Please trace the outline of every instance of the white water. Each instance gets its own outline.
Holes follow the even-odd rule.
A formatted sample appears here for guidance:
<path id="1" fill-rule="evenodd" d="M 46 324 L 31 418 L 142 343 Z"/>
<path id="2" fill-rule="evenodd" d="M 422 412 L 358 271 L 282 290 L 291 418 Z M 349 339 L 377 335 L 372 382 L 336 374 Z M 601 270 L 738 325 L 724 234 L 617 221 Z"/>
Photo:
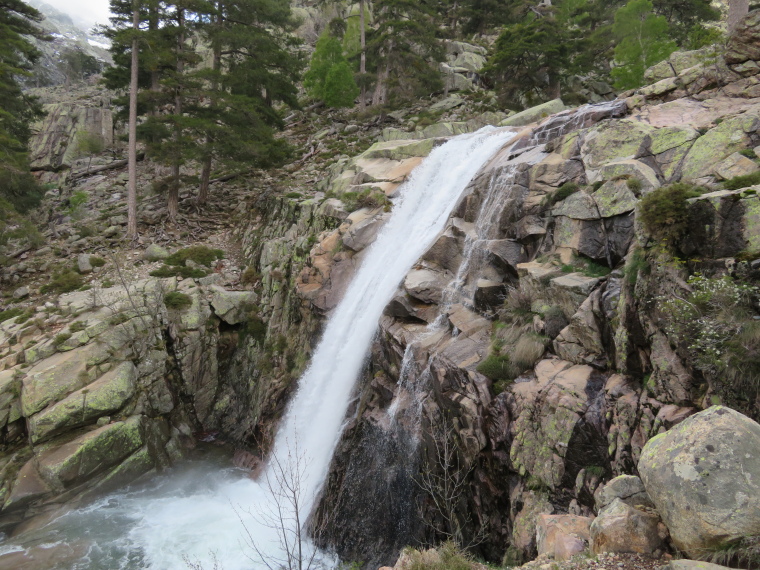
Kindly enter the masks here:
<path id="1" fill-rule="evenodd" d="M 467 185 L 480 168 L 512 137 L 513 133 L 486 128 L 472 135 L 460 136 L 435 149 L 402 187 L 391 217 L 367 252 L 362 265 L 330 319 L 308 369 L 303 376 L 276 437 L 272 455 L 287 465 L 287 456 L 295 447 L 308 464 L 301 481 L 301 516 L 310 513 L 327 473 L 354 388 L 382 313 L 404 277 L 441 231 Z M 260 480 L 206 474 L 207 482 L 190 479 L 174 486 L 162 484 L 163 492 L 114 495 L 106 504 L 124 521 L 119 551 L 139 551 L 138 562 L 127 562 L 120 567 L 165 570 L 187 569 L 183 556 L 202 563 L 205 569 L 213 569 L 212 552 L 224 570 L 242 570 L 258 566 L 250 558 L 257 558 L 243 539 L 243 526 L 235 508 L 240 512 L 247 528 L 259 548 L 269 556 L 282 556 L 277 535 L 260 520 L 274 506 L 272 488 L 263 481 L 275 481 L 271 460 Z M 107 548 L 98 537 L 98 549 Z M 331 559 L 324 558 L 325 565 L 331 565 Z"/>

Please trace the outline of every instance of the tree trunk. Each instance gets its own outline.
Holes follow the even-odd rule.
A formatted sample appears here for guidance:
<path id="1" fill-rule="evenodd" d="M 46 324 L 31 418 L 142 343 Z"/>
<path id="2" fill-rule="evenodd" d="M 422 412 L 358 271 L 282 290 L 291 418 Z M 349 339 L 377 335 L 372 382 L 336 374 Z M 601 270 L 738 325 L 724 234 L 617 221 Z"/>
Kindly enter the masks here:
<path id="1" fill-rule="evenodd" d="M 184 49 L 184 9 L 178 6 L 178 24 L 180 29 L 178 39 L 178 45 L 176 69 L 177 75 L 177 85 L 175 88 L 175 106 L 174 113 L 177 118 L 174 129 L 174 154 L 172 163 L 171 178 L 171 182 L 168 188 L 167 205 L 169 218 L 172 222 L 176 220 L 178 214 L 178 210 L 180 179 L 181 149 L 181 128 L 179 124 L 179 119 L 182 114 L 182 96 L 181 79 L 184 69 L 183 51 Z"/>
<path id="2" fill-rule="evenodd" d="M 729 4 L 728 27 L 729 34 L 733 32 L 741 20 L 749 11 L 749 0 L 730 0 Z"/>
<path id="3" fill-rule="evenodd" d="M 137 208 L 136 185 L 137 151 L 136 131 L 137 117 L 138 71 L 138 39 L 136 35 L 132 41 L 130 93 L 129 98 L 128 154 L 128 194 L 127 198 L 128 212 L 127 237 L 133 240 L 137 238 Z M 137 4 L 138 0 L 135 0 L 133 11 L 133 32 L 137 33 L 139 29 L 139 8 Z"/>
<path id="4" fill-rule="evenodd" d="M 148 27 L 151 32 L 156 32 L 159 28 L 159 22 L 158 24 L 159 17 L 157 5 L 151 4 L 149 11 L 149 20 Z M 159 70 L 155 68 L 151 70 L 151 91 L 152 91 L 157 93 L 160 89 L 160 79 Z M 158 115 L 158 109 L 152 108 L 149 113 L 153 115 Z"/>
<path id="5" fill-rule="evenodd" d="M 209 134 L 207 137 L 207 145 L 209 149 L 202 162 L 199 191 L 196 203 L 200 206 L 204 205 L 208 199 L 212 161 L 212 156 L 210 147 L 213 142 L 213 135 Z M 218 38 L 215 38 L 213 48 L 212 72 L 218 71 L 221 67 L 221 52 L 222 48 L 221 43 Z M 211 94 L 209 104 L 212 108 L 215 104 L 215 92 L 219 87 L 216 75 L 212 75 L 211 90 Z M 216 20 L 217 26 L 221 27 L 222 23 L 222 18 L 223 2 L 217 2 L 217 15 Z"/>
<path id="6" fill-rule="evenodd" d="M 365 24 L 365 0 L 360 0 L 360 42 L 361 46 L 360 67 L 360 72 L 362 84 L 361 87 L 361 107 L 363 110 L 366 106 L 366 47 Z"/>

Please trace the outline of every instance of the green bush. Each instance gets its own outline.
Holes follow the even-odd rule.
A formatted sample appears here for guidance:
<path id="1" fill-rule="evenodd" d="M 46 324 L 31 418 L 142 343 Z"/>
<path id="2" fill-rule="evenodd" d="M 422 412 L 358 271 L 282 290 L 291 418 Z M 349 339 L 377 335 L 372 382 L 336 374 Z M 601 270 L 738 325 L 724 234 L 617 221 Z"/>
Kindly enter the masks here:
<path id="1" fill-rule="evenodd" d="M 436 549 L 439 556 L 435 557 L 425 556 L 423 552 L 415 549 L 406 549 L 405 552 L 408 556 L 409 563 L 407 567 L 410 570 L 474 570 L 483 566 L 474 562 L 461 550 L 457 546 L 453 541 L 449 541 L 442 544 Z"/>
<path id="2" fill-rule="evenodd" d="M 207 276 L 208 272 L 200 268 L 193 268 L 185 266 L 180 266 L 174 267 L 166 265 L 149 273 L 152 277 L 167 278 L 175 277 L 190 278 L 201 278 Z"/>
<path id="3" fill-rule="evenodd" d="M 90 256 L 89 261 L 92 267 L 101 267 L 105 265 L 106 264 L 106 260 L 100 257 L 96 256 Z"/>
<path id="4" fill-rule="evenodd" d="M 508 355 L 504 354 L 495 354 L 491 353 L 475 368 L 479 373 L 494 381 L 514 380 L 517 375 Z"/>
<path id="5" fill-rule="evenodd" d="M 200 265 L 210 267 L 213 262 L 224 257 L 224 252 L 218 249 L 214 249 L 201 245 L 197 245 L 182 249 L 169 256 L 165 261 L 166 265 L 177 266 L 184 266 L 188 259 Z"/>
<path id="6" fill-rule="evenodd" d="M 758 156 L 757 155 L 753 149 L 743 149 L 738 152 L 743 156 L 749 158 L 753 160 L 757 160 Z"/>
<path id="7" fill-rule="evenodd" d="M 56 348 L 58 348 L 59 347 L 67 341 L 72 337 L 72 334 L 68 333 L 62 333 L 55 336 L 53 343 Z"/>
<path id="8" fill-rule="evenodd" d="M 247 321 L 244 329 L 245 333 L 256 341 L 260 345 L 262 345 L 265 339 L 267 331 L 267 325 L 257 316 L 252 316 Z"/>
<path id="9" fill-rule="evenodd" d="M 285 193 L 285 197 L 289 199 L 298 199 L 302 198 L 302 194 L 298 192 L 290 192 L 286 194 Z"/>
<path id="10" fill-rule="evenodd" d="M 1 311 L 0 312 L 0 323 L 20 315 L 24 312 L 24 309 L 20 307 L 15 307 Z"/>
<path id="11" fill-rule="evenodd" d="M 746 175 L 734 177 L 724 182 L 724 187 L 728 190 L 736 190 L 750 186 L 760 184 L 760 170 L 756 171 L 756 172 Z"/>
<path id="12" fill-rule="evenodd" d="M 553 193 L 547 197 L 545 203 L 546 207 L 551 207 L 567 198 L 580 190 L 579 185 L 571 182 L 567 182 L 561 186 Z"/>
<path id="13" fill-rule="evenodd" d="M 50 292 L 65 293 L 77 290 L 83 286 L 83 281 L 81 276 L 73 270 L 66 270 L 62 272 L 55 274 L 53 278 L 49 284 L 45 285 L 41 288 L 41 292 L 45 293 Z"/>
<path id="14" fill-rule="evenodd" d="M 656 239 L 672 243 L 682 236 L 689 225 L 687 200 L 701 195 L 703 191 L 699 188 L 685 183 L 677 183 L 668 186 L 664 186 L 653 191 L 643 197 L 639 204 L 638 210 L 639 216 L 648 234 Z"/>
<path id="15" fill-rule="evenodd" d="M 86 323 L 81 321 L 75 321 L 69 325 L 69 331 L 73 333 L 79 332 L 86 329 L 87 327 Z"/>
<path id="16" fill-rule="evenodd" d="M 167 293 L 164 297 L 164 303 L 167 308 L 177 310 L 181 310 L 190 307 L 192 304 L 192 298 L 186 294 L 176 291 Z"/>
<path id="17" fill-rule="evenodd" d="M 642 183 L 640 179 L 631 177 L 626 180 L 626 184 L 627 188 L 637 195 L 641 192 L 642 188 Z"/>

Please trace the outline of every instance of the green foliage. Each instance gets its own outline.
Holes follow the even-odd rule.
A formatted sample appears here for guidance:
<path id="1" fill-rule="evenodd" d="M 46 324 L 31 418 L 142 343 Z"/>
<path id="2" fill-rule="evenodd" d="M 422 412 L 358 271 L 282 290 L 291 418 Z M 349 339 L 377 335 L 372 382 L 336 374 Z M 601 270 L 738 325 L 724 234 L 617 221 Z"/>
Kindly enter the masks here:
<path id="1" fill-rule="evenodd" d="M 760 184 L 760 170 L 747 175 L 737 176 L 725 181 L 723 185 L 728 190 L 736 190 L 750 186 Z"/>
<path id="2" fill-rule="evenodd" d="M 19 307 L 15 307 L 1 311 L 0 312 L 0 323 L 10 319 L 18 316 L 24 312 L 23 308 Z"/>
<path id="3" fill-rule="evenodd" d="M 69 331 L 73 333 L 79 332 L 86 329 L 87 327 L 86 323 L 81 321 L 75 321 L 69 325 Z"/>
<path id="4" fill-rule="evenodd" d="M 626 184 L 627 188 L 631 190 L 634 194 L 638 195 L 642 189 L 642 184 L 641 180 L 637 178 L 631 177 L 626 180 Z"/>
<path id="5" fill-rule="evenodd" d="M 80 131 L 77 136 L 77 150 L 80 156 L 90 156 L 101 153 L 105 148 L 105 143 L 103 139 L 100 135 L 86 131 Z"/>
<path id="6" fill-rule="evenodd" d="M 474 570 L 482 566 L 473 561 L 452 541 L 447 541 L 437 548 L 438 557 L 425 556 L 420 550 L 410 549 L 405 550 L 409 560 L 408 570 Z"/>
<path id="7" fill-rule="evenodd" d="M 323 101 L 328 107 L 351 107 L 359 93 L 359 91 L 350 68 L 342 52 L 341 42 L 335 37 L 326 32 L 317 41 L 316 48 L 311 60 L 310 66 L 304 77 L 304 86 L 311 97 Z"/>
<path id="8" fill-rule="evenodd" d="M 90 256 L 89 260 L 90 264 L 94 267 L 102 267 L 106 264 L 106 260 L 100 257 L 96 256 Z"/>
<path id="9" fill-rule="evenodd" d="M 185 278 L 201 278 L 207 276 L 208 272 L 200 268 L 183 266 L 171 266 L 165 265 L 160 268 L 151 272 L 150 271 L 150 276 L 162 278 L 180 277 Z"/>
<path id="10" fill-rule="evenodd" d="M 624 276 L 627 283 L 631 286 L 635 286 L 638 279 L 639 274 L 648 275 L 651 270 L 649 263 L 643 250 L 639 248 L 637 248 L 626 262 L 624 269 Z"/>
<path id="11" fill-rule="evenodd" d="M 635 88 L 643 84 L 646 69 L 668 57 L 677 47 L 669 35 L 669 26 L 666 18 L 655 14 L 651 0 L 630 0 L 627 5 L 616 12 L 613 33 L 617 41 L 615 49 L 615 58 L 619 66 L 614 68 L 611 73 L 617 87 L 621 89 Z"/>
<path id="12" fill-rule="evenodd" d="M 705 376 L 711 387 L 724 403 L 757 419 L 758 413 L 755 403 L 760 393 L 760 322 L 753 317 L 757 316 L 754 303 L 759 291 L 757 287 L 746 284 L 727 276 L 708 277 L 697 273 L 687 279 L 689 290 L 682 295 L 658 297 L 666 331 L 670 339 L 688 356 L 684 360 Z"/>
<path id="13" fill-rule="evenodd" d="M 53 341 L 53 345 L 57 348 L 64 344 L 67 341 L 72 337 L 72 334 L 68 333 L 62 333 L 55 336 Z"/>
<path id="14" fill-rule="evenodd" d="M 559 202 L 563 201 L 571 195 L 579 191 L 580 187 L 576 184 L 571 182 L 566 182 L 550 195 L 544 198 L 545 203 L 545 207 L 550 208 Z"/>
<path id="15" fill-rule="evenodd" d="M 70 292 L 78 289 L 82 287 L 83 283 L 82 277 L 76 272 L 70 269 L 54 274 L 53 279 L 47 284 L 41 287 L 41 292 L 45 293 L 49 292 L 62 293 Z"/>
<path id="16" fill-rule="evenodd" d="M 747 148 L 749 149 L 743 149 L 738 152 L 743 156 L 751 159 L 757 161 L 758 157 L 754 150 L 755 149 L 751 149 Z"/>
<path id="17" fill-rule="evenodd" d="M 164 304 L 168 309 L 177 310 L 182 310 L 191 306 L 192 304 L 192 298 L 186 294 L 176 291 L 168 292 L 164 297 Z"/>
<path id="18" fill-rule="evenodd" d="M 390 206 L 390 202 L 382 190 L 370 188 L 366 188 L 359 192 L 345 192 L 339 197 L 345 206 L 347 211 L 354 211 L 361 208 L 376 208 Z"/>
<path id="19" fill-rule="evenodd" d="M 514 368 L 511 363 L 509 355 L 503 354 L 489 354 L 484 360 L 479 363 L 476 369 L 479 373 L 494 381 L 512 381 L 517 375 Z"/>
<path id="20" fill-rule="evenodd" d="M 760 536 L 749 536 L 729 543 L 709 554 L 705 558 L 715 564 L 736 568 L 745 568 L 748 570 L 756 570 L 760 569 Z"/>
<path id="21" fill-rule="evenodd" d="M 197 264 L 210 267 L 213 262 L 224 257 L 224 252 L 219 249 L 213 249 L 203 245 L 197 245 L 179 250 L 168 257 L 165 261 L 166 265 L 179 266 L 184 266 L 187 260 L 190 260 Z"/>
<path id="22" fill-rule="evenodd" d="M 253 285 L 261 279 L 260 274 L 256 271 L 254 267 L 250 266 L 245 269 L 241 275 L 240 279 L 240 283 L 244 285 Z"/>
<path id="23" fill-rule="evenodd" d="M 683 235 L 689 225 L 689 220 L 687 214 L 687 200 L 702 194 L 701 189 L 685 183 L 677 183 L 667 186 L 663 186 L 647 194 L 640 202 L 638 208 L 638 214 L 648 234 L 654 238 L 671 244 Z"/>

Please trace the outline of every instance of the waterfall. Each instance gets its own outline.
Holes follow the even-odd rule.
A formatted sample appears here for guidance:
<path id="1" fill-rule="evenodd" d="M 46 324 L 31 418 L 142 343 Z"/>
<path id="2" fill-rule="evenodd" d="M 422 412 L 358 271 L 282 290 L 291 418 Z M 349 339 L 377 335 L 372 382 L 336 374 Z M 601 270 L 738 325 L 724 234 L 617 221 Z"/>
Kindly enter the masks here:
<path id="1" fill-rule="evenodd" d="M 87 509 L 89 514 L 111 510 L 104 518 L 125 521 L 117 552 L 138 550 L 141 554 L 132 564 L 122 558 L 110 568 L 144 568 L 177 570 L 189 568 L 182 557 L 211 570 L 215 558 L 224 570 L 240 570 L 255 567 L 256 556 L 244 538 L 248 535 L 267 557 L 282 558 L 277 531 L 262 523 L 262 517 L 278 507 L 275 498 L 281 490 L 276 481 L 276 464 L 286 465 L 294 453 L 305 460 L 299 482 L 301 523 L 310 514 L 326 477 L 355 386 L 384 309 L 411 268 L 441 232 L 469 182 L 487 161 L 515 134 L 488 127 L 476 133 L 459 136 L 434 149 L 400 189 L 390 219 L 378 235 L 342 299 L 330 317 L 319 344 L 280 425 L 267 467 L 257 481 L 242 477 L 236 471 L 189 473 L 164 481 L 159 488 L 149 492 L 115 495 Z M 332 563 L 325 554 L 325 565 Z"/>

